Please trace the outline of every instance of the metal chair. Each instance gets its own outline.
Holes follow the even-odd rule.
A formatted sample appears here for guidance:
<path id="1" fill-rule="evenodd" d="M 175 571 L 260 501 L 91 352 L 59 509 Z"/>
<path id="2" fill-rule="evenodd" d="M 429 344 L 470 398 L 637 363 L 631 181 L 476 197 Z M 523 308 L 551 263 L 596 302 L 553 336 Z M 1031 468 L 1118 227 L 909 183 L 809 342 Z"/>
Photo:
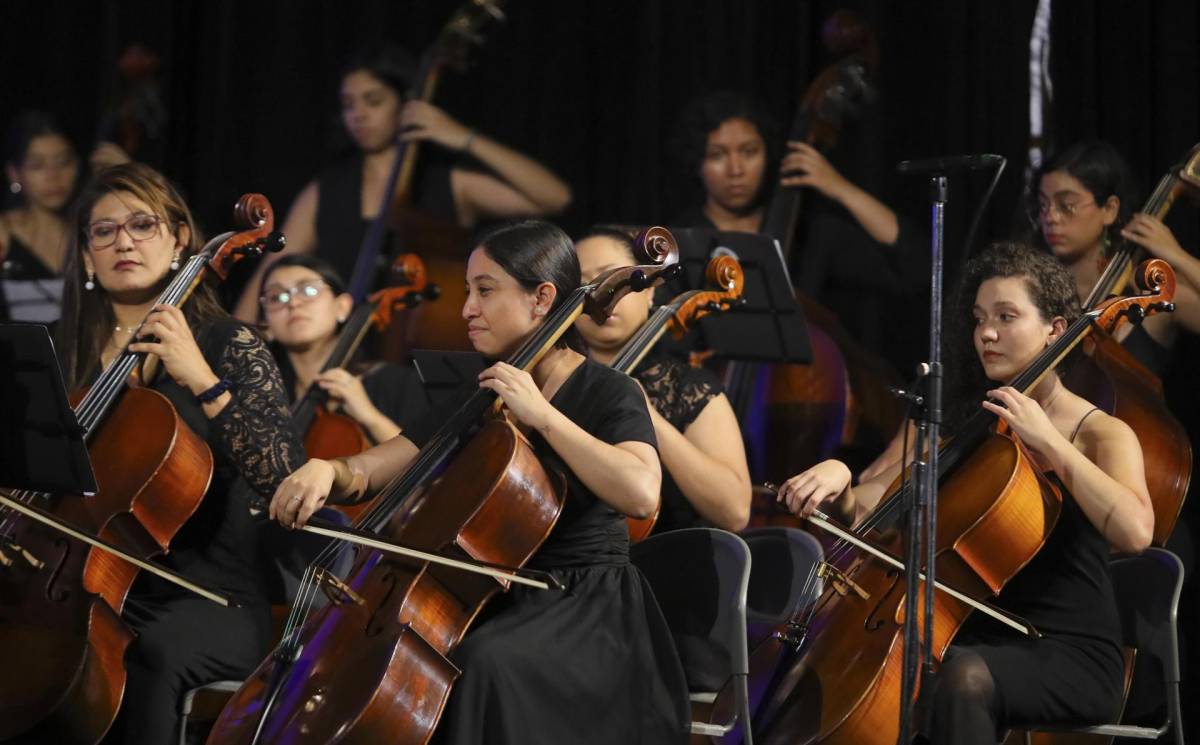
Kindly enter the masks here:
<path id="1" fill-rule="evenodd" d="M 823 580 L 818 573 L 824 554 L 821 544 L 813 535 L 795 528 L 781 527 L 765 527 L 742 531 L 740 535 L 751 551 L 753 569 L 751 573 L 747 597 L 747 622 L 777 625 L 793 620 L 801 610 L 815 602 L 823 590 Z"/>
<path id="2" fill-rule="evenodd" d="M 746 634 L 746 599 L 750 576 L 751 554 L 747 544 L 735 534 L 711 528 L 691 528 L 657 534 L 631 547 L 631 559 L 648 581 L 674 637 L 694 701 L 712 701 L 725 684 L 733 685 L 735 702 L 731 720 L 723 724 L 693 721 L 690 725 L 691 733 L 717 737 L 726 735 L 740 727 L 746 745 L 752 745 L 747 689 L 748 657 Z"/>
<path id="3" fill-rule="evenodd" d="M 1146 675 L 1161 667 L 1162 691 L 1148 696 L 1148 700 L 1166 701 L 1166 720 L 1158 727 L 1115 724 L 1080 727 L 1041 727 L 1042 732 L 1061 731 L 1139 739 L 1158 740 L 1171 731 L 1175 745 L 1184 745 L 1184 735 L 1181 720 L 1179 647 L 1177 628 L 1177 613 L 1184 577 L 1183 563 L 1175 554 L 1165 549 L 1149 548 L 1139 556 L 1116 558 L 1109 565 L 1114 586 L 1125 646 L 1136 650 L 1135 671 L 1130 694 L 1151 683 Z M 1130 718 L 1128 711 L 1123 719 Z M 1027 732 L 1026 743 L 1031 739 Z"/>

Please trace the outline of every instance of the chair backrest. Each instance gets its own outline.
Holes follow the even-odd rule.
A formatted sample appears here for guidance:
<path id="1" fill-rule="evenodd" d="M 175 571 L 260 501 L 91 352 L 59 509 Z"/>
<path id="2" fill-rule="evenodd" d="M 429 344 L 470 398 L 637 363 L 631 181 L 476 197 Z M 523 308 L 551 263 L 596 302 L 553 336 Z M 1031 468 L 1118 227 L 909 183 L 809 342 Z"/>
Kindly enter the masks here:
<path id="1" fill-rule="evenodd" d="M 1151 547 L 1138 556 L 1117 558 L 1110 562 L 1110 574 L 1113 582 L 1125 645 L 1137 649 L 1139 658 L 1148 654 L 1160 660 L 1167 680 L 1174 683 L 1180 680 L 1179 662 L 1177 658 L 1176 619 L 1184 576 L 1182 561 L 1169 550 Z"/>
<path id="2" fill-rule="evenodd" d="M 748 673 L 745 611 L 751 559 L 749 549 L 741 538 L 726 531 L 707 528 L 690 528 L 656 534 L 630 548 L 631 559 L 649 583 L 673 635 L 692 690 L 717 691 L 732 675 Z"/>
<path id="3" fill-rule="evenodd" d="M 744 531 L 740 534 L 750 549 L 753 564 L 747 596 L 747 620 L 752 623 L 781 624 L 796 616 L 801 610 L 815 602 L 823 590 L 823 580 L 817 575 L 824 553 L 821 544 L 813 535 L 795 528 L 781 527 L 764 527 Z"/>
<path id="4" fill-rule="evenodd" d="M 296 596 L 302 578 L 310 563 L 314 561 L 326 547 L 334 543 L 334 539 L 303 532 L 284 529 L 276 521 L 264 521 L 256 525 L 259 554 L 269 601 L 274 604 L 291 605 Z M 352 551 L 343 550 L 329 568 L 338 577 L 344 576 L 350 569 L 354 556 Z M 322 507 L 315 516 L 341 525 L 349 525 L 349 520 L 341 513 L 329 507 Z M 324 605 L 324 595 L 320 594 L 315 600 L 318 606 Z"/>

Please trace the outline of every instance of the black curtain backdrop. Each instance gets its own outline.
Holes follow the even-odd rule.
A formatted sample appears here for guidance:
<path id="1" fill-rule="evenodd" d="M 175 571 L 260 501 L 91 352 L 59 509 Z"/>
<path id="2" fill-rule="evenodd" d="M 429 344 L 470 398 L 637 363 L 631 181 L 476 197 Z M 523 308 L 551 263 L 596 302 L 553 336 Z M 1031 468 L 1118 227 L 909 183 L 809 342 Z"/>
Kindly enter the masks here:
<path id="1" fill-rule="evenodd" d="M 668 144 L 677 111 L 693 95 L 716 88 L 742 89 L 762 99 L 783 125 L 789 121 L 801 91 L 831 59 L 820 45 L 821 24 L 837 6 L 855 7 L 877 24 L 881 45 L 880 96 L 868 119 L 850 125 L 834 163 L 920 225 L 928 222 L 924 182 L 894 175 L 898 159 L 991 151 L 1008 157 L 1010 166 L 983 223 L 981 239 L 1009 236 L 1019 226 L 1028 134 L 1029 37 L 1037 0 L 865 0 L 843 3 L 820 0 L 741 2 L 734 0 L 509 0 L 505 22 L 476 53 L 471 70 L 446 74 L 436 102 L 462 121 L 539 158 L 569 181 L 576 200 L 560 221 L 572 231 L 593 222 L 664 222 L 696 196 L 668 158 Z M 22 108 L 42 108 L 59 115 L 85 153 L 93 144 L 97 119 L 116 88 L 116 55 L 136 40 L 162 55 L 164 100 L 170 117 L 163 169 L 183 187 L 208 233 L 228 229 L 232 204 L 243 191 L 266 193 L 281 219 L 295 193 L 344 146 L 335 102 L 340 62 L 354 46 L 382 37 L 418 51 L 431 41 L 458 0 L 346 0 L 318 2 L 208 0 L 77 2 L 6 0 L 0 4 L 0 129 Z M 1200 138 L 1200 13 L 1194 0 L 1056 0 L 1051 27 L 1054 100 L 1049 136 L 1060 147 L 1087 136 L 1108 139 L 1126 154 L 1145 191 Z M 1185 338 L 1165 383 L 1173 406 L 1200 444 L 1200 396 L 1195 395 L 1197 341 Z M 986 176 L 955 177 L 949 206 L 947 267 L 951 273 L 968 251 L 961 245 L 971 209 L 986 185 Z M 1192 205 L 1179 205 L 1168 220 L 1186 247 L 1200 248 L 1200 219 Z M 912 328 L 911 360 L 925 357 L 923 320 Z M 1188 591 L 1187 624 L 1195 625 L 1194 591 Z M 1191 553 L 1185 524 L 1178 549 Z M 921 318 L 920 300 L 907 315 Z"/>

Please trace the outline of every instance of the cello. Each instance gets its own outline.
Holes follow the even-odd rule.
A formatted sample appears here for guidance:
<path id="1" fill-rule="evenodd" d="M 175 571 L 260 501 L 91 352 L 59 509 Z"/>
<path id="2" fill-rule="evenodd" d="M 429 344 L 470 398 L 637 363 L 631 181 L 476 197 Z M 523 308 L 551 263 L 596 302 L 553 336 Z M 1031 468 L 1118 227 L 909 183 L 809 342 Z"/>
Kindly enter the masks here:
<path id="1" fill-rule="evenodd" d="M 345 583 L 342 597 L 313 614 L 306 606 L 314 591 L 311 581 L 301 590 L 281 646 L 244 684 L 222 712 L 208 742 L 376 742 L 425 743 L 432 736 L 459 671 L 448 658 L 488 599 L 508 584 L 422 562 L 390 559 L 375 550 L 360 553 Z M 493 564 L 520 566 L 536 551 L 554 525 L 563 506 L 564 478 L 546 473 L 520 432 L 508 421 L 482 418 L 497 403 L 494 392 L 480 388 L 457 410 L 396 479 L 383 488 L 381 500 L 355 527 L 421 550 Z M 615 269 L 571 293 L 509 359 L 515 367 L 529 370 L 584 310 L 601 321 L 624 294 L 661 284 L 664 270 L 655 265 Z M 638 240 L 659 261 L 665 256 L 669 233 L 656 228 Z M 310 566 L 309 580 L 325 561 Z"/>
<path id="2" fill-rule="evenodd" d="M 904 595 L 904 571 L 878 555 L 898 556 L 902 540 L 896 526 L 910 484 L 892 490 L 868 519 L 852 533 L 840 531 L 841 542 L 828 554 L 830 582 L 813 608 L 790 625 L 790 634 L 772 638 L 759 650 L 773 648 L 774 670 L 765 671 L 771 680 L 754 724 L 760 740 L 770 743 L 893 743 L 898 735 L 903 620 L 908 600 Z M 1039 472 L 1012 433 L 994 430 L 995 416 L 983 410 L 972 417 L 938 453 L 937 574 L 949 591 L 936 593 L 931 650 L 939 661 L 971 610 L 988 609 L 979 602 L 996 595 L 1043 544 L 1061 511 L 1061 493 Z M 1151 261 L 1141 273 L 1149 294 L 1111 300 L 1077 319 L 1010 384 L 1019 391 L 1028 392 L 1089 336 L 1113 327 L 1124 314 L 1164 311 L 1174 294 L 1174 275 L 1164 261 Z M 854 552 L 865 535 L 885 551 Z M 826 520 L 813 521 L 836 532 Z"/>
<path id="3" fill-rule="evenodd" d="M 1145 455 L 1147 484 L 1155 514 L 1154 545 L 1164 546 L 1175 526 L 1188 490 L 1192 468 L 1192 450 L 1186 431 L 1178 420 L 1166 407 L 1161 381 L 1128 352 L 1116 339 L 1123 338 L 1116 327 L 1105 334 L 1094 334 L 1085 347 L 1085 353 L 1069 369 L 1063 379 L 1068 388 L 1098 405 L 1108 413 L 1126 422 L 1137 434 Z M 1195 145 L 1184 158 L 1164 175 L 1141 211 L 1162 220 L 1179 196 L 1200 189 L 1200 145 Z M 1132 242 L 1122 239 L 1084 304 L 1085 309 L 1095 307 L 1131 283 L 1134 268 L 1146 252 Z"/>
<path id="4" fill-rule="evenodd" d="M 720 289 L 710 291 L 692 290 L 679 294 L 668 303 L 655 309 L 647 320 L 629 340 L 614 359 L 610 367 L 626 374 L 631 374 L 667 330 L 678 340 L 682 338 L 692 324 L 710 313 L 723 311 L 735 304 L 741 297 L 744 285 L 744 276 L 736 258 L 724 255 L 713 258 L 706 267 L 706 276 L 709 285 Z M 652 516 L 645 518 L 626 517 L 631 543 L 637 543 L 648 536 L 656 523 L 662 500 Z"/>
<path id="5" fill-rule="evenodd" d="M 15 568 L 10 563 L 0 578 L 5 603 L 0 603 L 1 651 L 21 669 L 21 677 L 7 676 L 0 685 L 0 741 L 94 743 L 109 729 L 119 709 L 125 684 L 124 652 L 133 637 L 119 616 L 138 570 L 152 568 L 145 560 L 168 550 L 171 539 L 199 505 L 212 478 L 212 451 L 186 425 L 164 395 L 153 390 L 131 385 L 146 356 L 126 351 L 115 358 L 86 393 L 73 395 L 74 411 L 85 434 L 99 489 L 94 497 L 50 496 L 49 516 L 67 527 L 48 524 L 31 505 L 47 497 L 22 492 L 3 504 L 3 543 L 22 558 Z M 282 247 L 282 237 L 274 232 L 270 205 L 262 195 L 245 195 L 235 209 L 235 219 L 251 229 L 219 236 L 186 261 L 156 302 L 180 306 L 208 271 L 223 278 L 238 258 Z"/>
<path id="6" fill-rule="evenodd" d="M 392 264 L 391 273 L 396 279 L 394 284 L 373 293 L 367 300 L 356 307 L 341 329 L 335 347 L 322 367 L 321 372 L 346 366 L 351 361 L 369 329 L 385 330 L 394 321 L 393 316 L 400 309 L 411 310 L 426 300 L 436 299 L 441 292 L 438 286 L 427 282 L 424 265 L 416 254 L 401 254 Z M 305 451 L 310 458 L 328 459 L 355 454 L 369 448 L 371 443 L 357 422 L 347 415 L 328 410 L 324 405 L 329 396 L 314 382 L 291 407 L 290 422 L 294 431 L 302 435 Z M 370 508 L 371 502 L 354 505 L 331 505 L 352 520 Z"/>
<path id="7" fill-rule="evenodd" d="M 775 364 L 761 370 L 741 364 L 726 385 L 738 413 L 745 412 L 752 389 L 757 387 L 765 409 L 766 430 L 750 444 L 763 453 L 756 459 L 764 462 L 767 479 L 792 474 L 832 455 L 837 448 L 875 438 L 885 443 L 899 427 L 903 412 L 887 388 L 899 381 L 888 364 L 856 343 L 840 324 L 834 314 L 800 291 L 796 297 L 808 322 L 814 361 L 809 365 Z M 850 53 L 820 73 L 802 96 L 787 139 L 807 142 L 822 151 L 836 146 L 840 128 L 873 94 L 869 81 L 879 59 L 874 31 L 850 11 L 838 10 L 825 24 L 826 47 Z M 803 187 L 778 187 L 769 202 L 762 232 L 779 240 L 785 259 L 792 260 L 804 194 Z M 774 504 L 757 495 L 752 505 L 750 527 L 773 522 Z"/>
<path id="8" fill-rule="evenodd" d="M 442 303 L 424 307 L 406 317 L 404 324 L 391 327 L 391 334 L 382 341 L 381 358 L 401 362 L 410 348 L 465 349 L 466 327 L 458 312 L 465 300 L 461 279 L 465 271 L 465 249 L 469 236 L 458 226 L 424 213 L 412 206 L 413 186 L 420 149 L 418 141 L 397 141 L 395 158 L 387 180 L 379 212 L 372 220 L 360 246 L 348 287 L 356 305 L 365 301 L 381 268 L 389 229 L 396 231 L 399 245 L 408 250 L 419 244 L 428 276 L 448 294 Z M 473 0 L 460 8 L 445 25 L 434 42 L 422 55 L 411 97 L 427 102 L 433 99 L 443 70 L 447 67 L 464 68 L 469 46 L 482 43 L 484 29 L 493 22 L 504 20 L 500 0 Z"/>

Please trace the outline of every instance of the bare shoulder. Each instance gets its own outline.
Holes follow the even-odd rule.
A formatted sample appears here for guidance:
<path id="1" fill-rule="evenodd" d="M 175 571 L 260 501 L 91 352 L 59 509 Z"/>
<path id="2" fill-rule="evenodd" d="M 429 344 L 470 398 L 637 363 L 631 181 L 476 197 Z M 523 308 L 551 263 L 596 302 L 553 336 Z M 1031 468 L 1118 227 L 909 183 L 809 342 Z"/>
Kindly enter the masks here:
<path id="1" fill-rule="evenodd" d="M 1126 422 L 1101 410 L 1097 410 L 1087 415 L 1081 424 L 1075 442 L 1088 455 L 1093 457 L 1101 450 L 1113 451 L 1119 449 L 1131 449 L 1140 453 L 1140 444 L 1135 432 Z"/>

